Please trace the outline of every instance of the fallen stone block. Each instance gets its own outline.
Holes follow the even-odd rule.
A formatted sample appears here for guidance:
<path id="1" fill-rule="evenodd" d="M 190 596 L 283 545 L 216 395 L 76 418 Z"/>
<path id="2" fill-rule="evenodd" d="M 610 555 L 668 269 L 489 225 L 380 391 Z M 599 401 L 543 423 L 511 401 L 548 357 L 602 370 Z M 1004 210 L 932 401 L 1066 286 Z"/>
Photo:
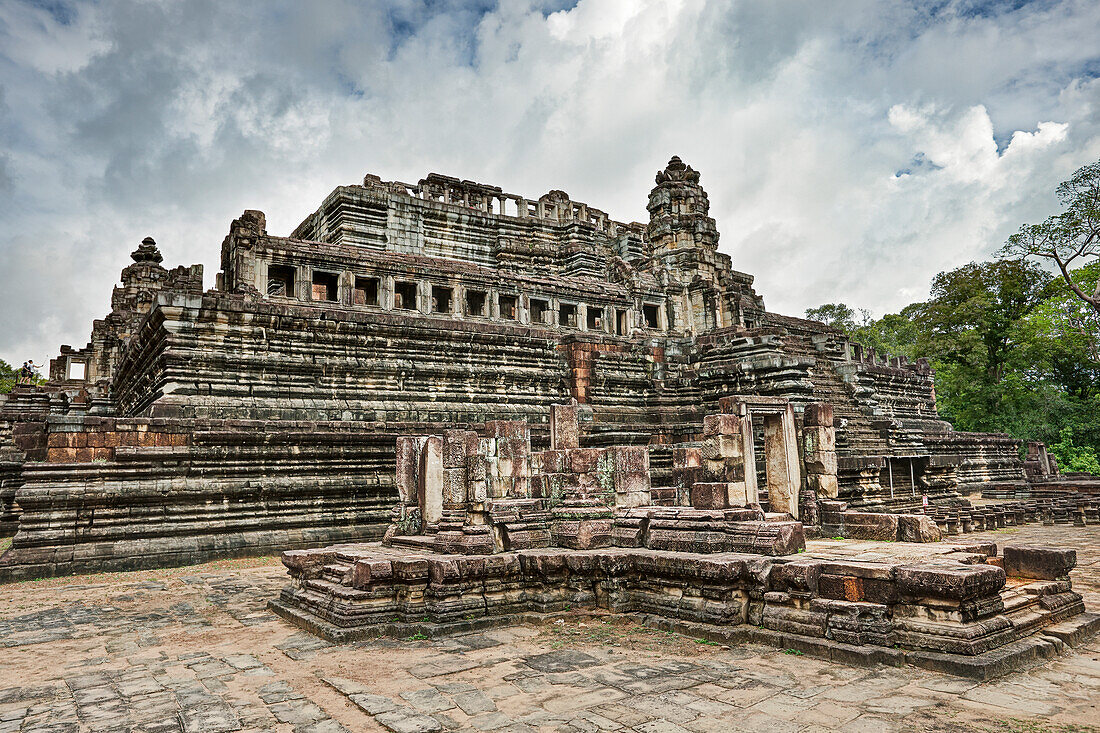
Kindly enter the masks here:
<path id="1" fill-rule="evenodd" d="M 1065 577 L 1077 564 L 1076 550 L 1025 545 L 1005 546 L 1003 556 L 1004 573 L 1011 577 L 1016 577 L 1049 580 Z"/>
<path id="2" fill-rule="evenodd" d="M 931 517 L 923 515 L 898 515 L 898 531 L 897 540 L 903 542 L 913 542 L 922 543 L 937 542 L 942 539 L 942 533 Z"/>
<path id="3" fill-rule="evenodd" d="M 902 596 L 919 599 L 945 599 L 957 601 L 974 599 L 993 594 L 1005 586 L 1005 572 L 1000 568 L 988 565 L 948 565 L 918 564 L 898 567 L 895 572 L 898 588 Z"/>
<path id="4" fill-rule="evenodd" d="M 879 513 L 846 511 L 843 515 L 845 531 L 845 536 L 854 539 L 885 541 L 895 541 L 898 536 L 899 523 L 898 515 Z"/>

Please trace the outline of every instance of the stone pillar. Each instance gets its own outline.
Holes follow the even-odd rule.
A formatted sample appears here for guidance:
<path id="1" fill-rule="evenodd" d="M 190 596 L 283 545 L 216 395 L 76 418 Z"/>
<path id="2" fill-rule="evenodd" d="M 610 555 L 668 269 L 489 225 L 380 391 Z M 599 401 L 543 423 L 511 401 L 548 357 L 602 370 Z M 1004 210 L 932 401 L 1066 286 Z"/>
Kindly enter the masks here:
<path id="1" fill-rule="evenodd" d="M 725 507 L 744 507 L 758 502 L 754 480 L 750 489 L 748 474 L 756 475 L 746 465 L 746 457 L 752 453 L 746 454 L 743 433 L 746 422 L 740 416 L 731 414 L 706 415 L 703 426 L 704 440 L 701 453 L 706 481 L 695 485 L 722 484 L 722 491 L 712 486 L 688 494 L 700 497 L 712 497 L 724 491 Z M 718 506 L 700 506 L 696 508 L 725 508 Z M 692 499 L 692 506 L 697 503 Z M 708 504 L 714 503 L 708 499 Z"/>
<path id="2" fill-rule="evenodd" d="M 443 489 L 444 478 L 443 439 L 439 436 L 427 436 L 421 456 L 418 480 L 418 501 L 423 519 L 425 525 L 437 525 L 442 520 L 444 504 Z"/>
<path id="3" fill-rule="evenodd" d="M 828 403 L 812 403 L 805 408 L 803 423 L 803 456 L 806 469 L 807 489 L 802 505 L 805 509 L 804 524 L 817 524 L 816 504 L 818 500 L 835 499 L 840 495 L 837 479 L 837 458 L 835 450 L 835 432 L 832 406 Z"/>
<path id="4" fill-rule="evenodd" d="M 620 509 L 651 505 L 649 450 L 643 446 L 616 446 L 607 450 L 612 453 L 613 467 L 613 482 L 615 493 L 615 506 Z"/>
<path id="5" fill-rule="evenodd" d="M 422 457 L 427 440 L 426 436 L 399 436 L 396 440 L 395 452 L 396 462 L 395 484 L 399 495 L 399 501 L 391 511 L 391 523 L 383 537 L 383 544 L 389 545 L 394 536 L 414 535 L 420 534 L 423 528 L 423 514 L 420 504 L 420 478 Z"/>
<path id="6" fill-rule="evenodd" d="M 671 501 L 673 506 L 691 506 L 691 491 L 695 483 L 708 481 L 704 468 L 701 449 L 693 446 L 681 446 L 672 448 L 673 463 L 672 474 L 673 486 L 676 492 Z"/>
<path id="7" fill-rule="evenodd" d="M 486 430 L 492 443 L 491 447 L 495 452 L 495 462 L 491 462 L 492 474 L 489 478 L 489 495 L 493 497 L 526 498 L 530 497 L 531 456 L 530 435 L 530 426 L 524 421 L 499 421 L 486 421 Z"/>
<path id="8" fill-rule="evenodd" d="M 788 402 L 783 412 L 781 421 L 784 438 L 784 455 L 786 467 L 787 484 L 790 492 L 786 498 L 787 506 L 786 511 L 791 514 L 793 519 L 800 519 L 799 504 L 799 499 L 801 484 L 801 461 L 799 453 L 798 440 L 793 406 Z"/>
<path id="9" fill-rule="evenodd" d="M 459 429 L 444 430 L 443 439 L 443 488 L 442 493 L 444 510 L 451 512 L 465 512 L 466 494 L 466 431 Z"/>
<path id="10" fill-rule="evenodd" d="M 379 287 L 379 304 L 385 310 L 392 310 L 394 306 L 394 279 L 392 275 L 385 275 L 380 278 Z"/>
<path id="11" fill-rule="evenodd" d="M 569 404 L 550 405 L 550 446 L 552 450 L 562 450 L 579 447 L 579 427 L 578 406 L 577 399 L 572 399 Z"/>
<path id="12" fill-rule="evenodd" d="M 430 314 L 432 311 L 432 283 L 422 280 L 416 282 L 418 293 L 417 304 L 419 312 L 423 314 Z"/>

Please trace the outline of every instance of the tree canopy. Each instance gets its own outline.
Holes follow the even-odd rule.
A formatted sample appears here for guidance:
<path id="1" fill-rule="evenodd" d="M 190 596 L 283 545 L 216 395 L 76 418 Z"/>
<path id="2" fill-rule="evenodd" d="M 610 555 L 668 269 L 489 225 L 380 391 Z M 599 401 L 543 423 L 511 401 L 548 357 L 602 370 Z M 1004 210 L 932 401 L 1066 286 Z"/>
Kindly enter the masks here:
<path id="1" fill-rule="evenodd" d="M 1066 469 L 1092 471 L 1100 449 L 1100 335 L 1100 314 L 1078 296 L 1077 291 L 1094 290 L 1100 277 L 1100 261 L 1071 270 L 1072 285 L 1031 261 L 1018 259 L 973 263 L 935 276 L 927 301 L 911 304 L 898 313 L 858 323 L 850 316 L 832 321 L 854 341 L 883 353 L 929 358 L 934 368 L 939 412 L 959 430 L 1005 432 L 1021 440 L 1042 440 Z M 807 310 L 807 316 L 855 314 L 846 304 L 828 304 Z"/>
<path id="2" fill-rule="evenodd" d="M 19 374 L 18 369 L 12 367 L 5 361 L 0 358 L 0 394 L 4 394 L 9 393 L 18 381 Z"/>
<path id="3" fill-rule="evenodd" d="M 1040 224 L 1025 224 L 1010 238 L 1001 252 L 1004 257 L 1038 258 L 1047 260 L 1056 266 L 1069 290 L 1096 312 L 1100 314 L 1100 282 L 1088 289 L 1077 282 L 1071 273 L 1075 267 L 1100 261 L 1100 161 L 1076 170 L 1070 179 L 1060 184 L 1055 193 L 1064 208 L 1063 213 L 1052 215 Z"/>

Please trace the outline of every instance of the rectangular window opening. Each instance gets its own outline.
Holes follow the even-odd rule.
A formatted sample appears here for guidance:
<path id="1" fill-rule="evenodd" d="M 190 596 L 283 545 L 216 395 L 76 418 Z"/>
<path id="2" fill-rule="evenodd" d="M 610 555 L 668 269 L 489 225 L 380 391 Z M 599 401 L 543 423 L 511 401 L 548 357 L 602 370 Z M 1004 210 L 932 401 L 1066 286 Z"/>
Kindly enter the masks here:
<path id="1" fill-rule="evenodd" d="M 499 318 L 506 320 L 516 320 L 517 316 L 517 296 L 513 295 L 499 295 L 498 302 Z"/>
<path id="2" fill-rule="evenodd" d="M 432 313 L 444 313 L 448 314 L 452 312 L 453 291 L 450 287 L 432 286 Z"/>
<path id="3" fill-rule="evenodd" d="M 357 277 L 355 280 L 355 286 L 353 292 L 353 305 L 363 305 L 378 306 L 379 282 L 377 278 L 369 278 Z"/>
<path id="4" fill-rule="evenodd" d="M 566 303 L 559 303 L 559 326 L 577 327 L 577 305 Z"/>
<path id="5" fill-rule="evenodd" d="M 658 305 L 646 304 L 643 307 L 643 315 L 647 328 L 652 329 L 659 329 Z"/>
<path id="6" fill-rule="evenodd" d="M 409 282 L 395 281 L 394 288 L 394 309 L 417 310 L 417 284 L 414 282 Z"/>
<path id="7" fill-rule="evenodd" d="M 530 319 L 532 324 L 544 324 L 548 323 L 549 313 L 549 303 L 545 300 L 532 298 L 530 301 Z"/>
<path id="8" fill-rule="evenodd" d="M 86 362 L 80 361 L 72 361 L 69 363 L 68 380 L 81 381 L 85 380 L 86 374 Z"/>
<path id="9" fill-rule="evenodd" d="M 604 314 L 602 308 L 590 305 L 587 307 L 586 324 L 587 330 L 598 331 L 603 330 L 603 318 Z"/>
<path id="10" fill-rule="evenodd" d="M 312 299 L 316 301 L 336 301 L 338 292 L 338 277 L 335 273 L 314 272 L 312 282 Z"/>
<path id="11" fill-rule="evenodd" d="M 486 316 L 487 293 L 483 291 L 467 290 L 465 294 L 466 315 L 473 316 Z"/>
<path id="12" fill-rule="evenodd" d="M 629 334 L 629 330 L 628 311 L 624 310 L 617 310 L 616 314 L 617 334 L 625 336 Z"/>
<path id="13" fill-rule="evenodd" d="M 268 296 L 294 297 L 295 268 L 291 266 L 281 265 L 269 265 L 268 270 L 267 292 Z"/>

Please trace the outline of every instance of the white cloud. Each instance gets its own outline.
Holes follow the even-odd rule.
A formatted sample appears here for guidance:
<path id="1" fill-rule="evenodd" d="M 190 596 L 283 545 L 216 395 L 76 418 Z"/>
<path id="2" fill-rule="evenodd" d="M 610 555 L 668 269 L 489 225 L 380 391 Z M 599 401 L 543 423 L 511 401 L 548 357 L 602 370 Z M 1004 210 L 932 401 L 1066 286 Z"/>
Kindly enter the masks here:
<path id="1" fill-rule="evenodd" d="M 484 10 L 469 3 L 225 3 L 195 2 L 102 2 L 47 12 L 27 3 L 0 4 L 0 313 L 0 357 L 12 362 L 52 355 L 61 342 L 84 344 L 93 318 L 106 313 L 111 286 L 137 242 L 149 233 L 158 239 L 168 264 L 203 262 L 211 286 L 227 224 L 246 207 L 265 210 L 271 232 L 287 233 L 337 185 L 358 181 L 366 171 L 412 182 L 431 170 L 492 183 L 528 196 L 559 187 L 623 220 L 643 220 L 653 173 L 674 153 L 701 171 L 726 250 L 738 269 L 753 273 L 770 308 L 794 314 L 821 302 L 841 300 L 882 313 L 923 297 L 934 273 L 991 254 L 1021 222 L 1043 218 L 1054 204 L 1052 188 L 1077 167 L 1100 158 L 1099 4 L 1082 0 L 1026 4 L 1016 9 L 959 0 L 928 10 L 925 4 L 858 0 L 846 3 L 697 0 L 581 0 L 575 7 L 509 0 Z"/>

